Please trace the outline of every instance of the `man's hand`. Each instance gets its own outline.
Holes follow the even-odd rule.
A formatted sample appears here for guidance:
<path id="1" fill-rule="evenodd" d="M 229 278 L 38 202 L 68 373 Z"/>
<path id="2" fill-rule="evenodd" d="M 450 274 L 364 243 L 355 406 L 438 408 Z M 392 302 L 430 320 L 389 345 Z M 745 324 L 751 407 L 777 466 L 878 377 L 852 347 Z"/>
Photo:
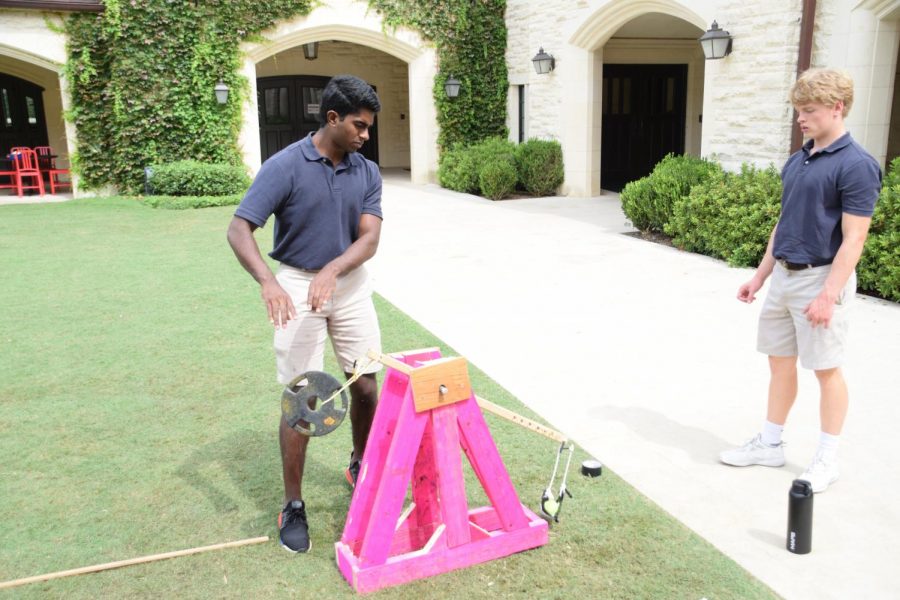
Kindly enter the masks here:
<path id="1" fill-rule="evenodd" d="M 762 287 L 762 283 L 760 282 L 754 277 L 739 288 L 737 295 L 738 300 L 749 304 L 755 300 L 755 294 Z"/>
<path id="2" fill-rule="evenodd" d="M 825 289 L 803 310 L 813 327 L 821 325 L 828 329 L 833 315 L 836 296 L 830 294 Z"/>
<path id="3" fill-rule="evenodd" d="M 295 307 L 291 298 L 278 283 L 276 279 L 272 278 L 261 283 L 261 296 L 266 305 L 270 323 L 276 328 L 286 328 L 288 321 L 296 317 Z"/>
<path id="4" fill-rule="evenodd" d="M 327 266 L 317 273 L 310 284 L 308 294 L 307 303 L 310 309 L 315 312 L 321 312 L 324 304 L 330 300 L 336 288 L 337 271 Z"/>

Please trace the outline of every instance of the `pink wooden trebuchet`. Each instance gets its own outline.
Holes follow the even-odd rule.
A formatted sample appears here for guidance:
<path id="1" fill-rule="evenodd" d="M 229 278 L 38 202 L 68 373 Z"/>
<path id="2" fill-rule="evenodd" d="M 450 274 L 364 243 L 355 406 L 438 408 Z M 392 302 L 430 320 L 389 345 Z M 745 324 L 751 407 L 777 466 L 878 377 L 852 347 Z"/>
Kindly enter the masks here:
<path id="1" fill-rule="evenodd" d="M 335 544 L 336 560 L 342 575 L 358 593 L 365 593 L 485 562 L 548 543 L 548 524 L 520 502 L 468 382 L 465 359 L 441 359 L 438 349 L 426 349 L 383 357 L 387 368 L 384 383 L 341 540 Z M 465 492 L 460 447 L 466 455 L 489 500 L 491 505 L 469 510 Z M 412 501 L 406 511 L 402 508 L 410 485 Z M 462 368 L 464 382 L 457 376 Z"/>

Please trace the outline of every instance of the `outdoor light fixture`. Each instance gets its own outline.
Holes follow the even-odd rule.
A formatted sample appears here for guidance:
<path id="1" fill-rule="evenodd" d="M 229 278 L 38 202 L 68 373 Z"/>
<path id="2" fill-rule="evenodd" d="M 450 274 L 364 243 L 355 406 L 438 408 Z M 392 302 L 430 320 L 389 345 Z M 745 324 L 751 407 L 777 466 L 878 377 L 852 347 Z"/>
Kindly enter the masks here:
<path id="1" fill-rule="evenodd" d="M 552 71 L 555 67 L 555 60 L 553 56 L 546 53 L 542 47 L 541 47 L 538 53 L 531 59 L 537 74 L 546 74 Z"/>
<path id="2" fill-rule="evenodd" d="M 216 98 L 218 103 L 223 105 L 227 103 L 229 92 L 229 87 L 220 79 L 214 89 Z"/>
<path id="3" fill-rule="evenodd" d="M 305 59 L 309 60 L 313 60 L 317 59 L 318 55 L 318 41 L 302 44 Z"/>
<path id="4" fill-rule="evenodd" d="M 728 31 L 720 29 L 716 21 L 713 21 L 711 28 L 704 33 L 699 39 L 707 60 L 721 59 L 728 55 L 732 52 L 732 38 Z"/>
<path id="5" fill-rule="evenodd" d="M 452 74 L 445 82 L 444 86 L 446 94 L 448 98 L 456 98 L 458 95 L 460 90 L 461 84 L 460 80 L 456 79 Z"/>

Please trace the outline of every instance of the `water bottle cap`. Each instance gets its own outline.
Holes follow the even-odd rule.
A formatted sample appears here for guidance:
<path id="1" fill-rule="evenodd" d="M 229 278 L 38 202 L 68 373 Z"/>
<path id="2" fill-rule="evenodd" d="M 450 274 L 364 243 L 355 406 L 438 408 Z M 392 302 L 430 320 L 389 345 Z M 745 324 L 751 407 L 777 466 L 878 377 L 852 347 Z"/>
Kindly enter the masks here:
<path id="1" fill-rule="evenodd" d="M 812 495 L 812 487 L 811 483 L 805 480 L 799 479 L 795 479 L 792 484 L 791 491 L 792 494 L 803 495 Z"/>

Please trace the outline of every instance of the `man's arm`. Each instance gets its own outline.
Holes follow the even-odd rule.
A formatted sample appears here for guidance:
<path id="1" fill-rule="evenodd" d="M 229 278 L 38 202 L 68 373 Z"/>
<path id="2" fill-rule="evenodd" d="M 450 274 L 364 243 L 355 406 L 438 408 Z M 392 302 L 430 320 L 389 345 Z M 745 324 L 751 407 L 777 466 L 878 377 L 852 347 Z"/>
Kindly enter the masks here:
<path id="1" fill-rule="evenodd" d="M 358 267 L 375 255 L 380 238 L 382 219 L 372 214 L 365 213 L 360 217 L 359 230 L 359 237 L 349 246 L 345 252 L 325 265 L 314 278 L 310 285 L 308 297 L 308 304 L 313 311 L 319 312 L 321 308 L 331 297 L 335 290 L 337 277 L 347 273 Z"/>
<path id="2" fill-rule="evenodd" d="M 737 295 L 737 299 L 746 303 L 752 303 L 755 299 L 755 294 L 763 285 L 774 269 L 775 261 L 773 254 L 774 239 L 777 228 L 777 223 L 770 236 L 764 256 L 752 278 L 740 287 Z"/>
<path id="3" fill-rule="evenodd" d="M 805 311 L 807 318 L 814 327 L 821 324 L 828 327 L 833 314 L 834 305 L 855 268 L 862 254 L 871 221 L 871 217 L 858 216 L 847 213 L 842 213 L 842 229 L 843 239 L 832 265 L 831 270 L 819 295 L 806 307 Z"/>
<path id="4" fill-rule="evenodd" d="M 262 257 L 253 234 L 258 226 L 240 217 L 234 216 L 228 228 L 227 237 L 229 243 L 240 263 L 244 268 L 261 285 L 261 297 L 266 304 L 269 320 L 276 328 L 280 327 L 285 328 L 289 320 L 296 317 L 294 305 L 290 297 L 278 283 L 272 271 Z"/>

